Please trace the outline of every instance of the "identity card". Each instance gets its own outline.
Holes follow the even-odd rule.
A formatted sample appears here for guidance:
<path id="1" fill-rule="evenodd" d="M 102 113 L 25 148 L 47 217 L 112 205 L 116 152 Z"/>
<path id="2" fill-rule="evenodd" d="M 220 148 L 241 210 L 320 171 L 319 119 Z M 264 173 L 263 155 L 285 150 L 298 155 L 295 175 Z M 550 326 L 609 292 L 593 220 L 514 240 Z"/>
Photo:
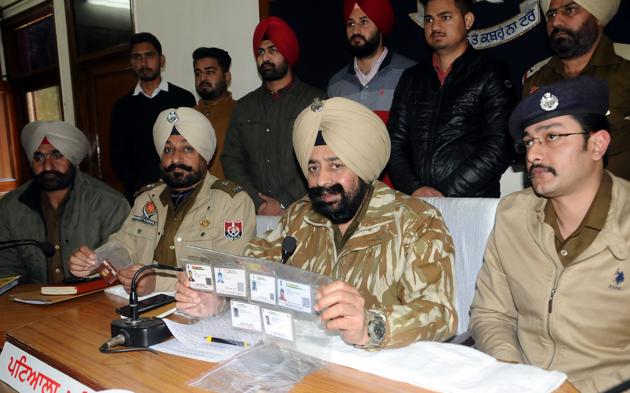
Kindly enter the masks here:
<path id="1" fill-rule="evenodd" d="M 246 273 L 245 269 L 239 269 L 219 267 L 214 267 L 216 293 L 231 296 L 235 296 L 246 297 Z"/>
<path id="2" fill-rule="evenodd" d="M 308 285 L 289 281 L 281 279 L 278 279 L 277 299 L 279 305 L 299 311 L 311 313 L 311 287 Z"/>
<path id="3" fill-rule="evenodd" d="M 212 270 L 211 266 L 206 265 L 190 264 L 186 264 L 186 273 L 188 280 L 190 284 L 190 288 L 207 291 L 213 291 L 214 289 L 213 281 Z"/>
<path id="4" fill-rule="evenodd" d="M 294 342 L 293 330 L 292 315 L 289 313 L 281 312 L 269 309 L 262 308 L 262 315 L 264 331 L 266 334 Z"/>
<path id="5" fill-rule="evenodd" d="M 261 326 L 260 307 L 256 305 L 235 300 L 231 300 L 230 304 L 230 308 L 232 323 L 234 327 L 257 331 L 262 331 Z"/>
<path id="6" fill-rule="evenodd" d="M 275 277 L 257 274 L 250 273 L 249 277 L 250 291 L 250 296 L 251 300 L 276 305 L 276 281 Z"/>

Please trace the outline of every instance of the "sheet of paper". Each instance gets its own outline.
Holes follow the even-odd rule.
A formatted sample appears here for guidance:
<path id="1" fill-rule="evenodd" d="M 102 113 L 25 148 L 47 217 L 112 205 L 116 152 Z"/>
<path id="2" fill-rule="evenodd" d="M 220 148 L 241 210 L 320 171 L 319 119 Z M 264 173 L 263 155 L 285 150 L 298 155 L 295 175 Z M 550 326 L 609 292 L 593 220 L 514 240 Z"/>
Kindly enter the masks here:
<path id="1" fill-rule="evenodd" d="M 275 277 L 251 273 L 249 277 L 250 287 L 250 296 L 251 300 L 265 303 L 275 305 L 276 303 L 276 281 Z"/>
<path id="2" fill-rule="evenodd" d="M 174 338 L 164 342 L 150 347 L 158 351 L 189 358 L 210 362 L 219 362 L 231 358 L 246 348 L 238 346 L 213 343 L 201 343 L 192 348 L 186 345 Z"/>

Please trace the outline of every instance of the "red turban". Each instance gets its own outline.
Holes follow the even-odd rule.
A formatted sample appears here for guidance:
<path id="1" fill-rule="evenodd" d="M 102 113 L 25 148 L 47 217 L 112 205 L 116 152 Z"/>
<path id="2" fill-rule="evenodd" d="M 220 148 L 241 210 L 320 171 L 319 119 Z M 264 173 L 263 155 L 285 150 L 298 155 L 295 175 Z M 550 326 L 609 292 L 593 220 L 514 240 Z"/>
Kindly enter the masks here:
<path id="1" fill-rule="evenodd" d="M 391 32 L 393 28 L 395 18 L 393 9 L 390 0 L 344 0 L 344 21 L 348 19 L 356 3 L 361 9 L 376 25 L 383 36 L 388 36 Z"/>
<path id="2" fill-rule="evenodd" d="M 256 57 L 259 46 L 264 36 L 273 43 L 289 64 L 292 69 L 295 66 L 299 58 L 299 45 L 298 40 L 294 32 L 288 24 L 278 17 L 271 16 L 261 21 L 256 27 L 253 38 L 253 46 L 254 56 Z"/>

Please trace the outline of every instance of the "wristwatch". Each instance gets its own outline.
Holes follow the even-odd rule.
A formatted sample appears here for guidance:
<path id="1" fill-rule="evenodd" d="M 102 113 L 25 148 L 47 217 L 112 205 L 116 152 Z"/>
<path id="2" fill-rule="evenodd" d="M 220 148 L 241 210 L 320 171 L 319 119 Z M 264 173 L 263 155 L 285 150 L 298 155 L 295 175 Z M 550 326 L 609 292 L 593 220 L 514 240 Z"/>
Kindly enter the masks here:
<path id="1" fill-rule="evenodd" d="M 367 323 L 367 330 L 369 341 L 364 345 L 358 347 L 366 349 L 375 348 L 380 346 L 385 336 L 386 329 L 386 325 L 384 316 L 380 313 L 372 310 L 365 310 L 365 316 Z"/>

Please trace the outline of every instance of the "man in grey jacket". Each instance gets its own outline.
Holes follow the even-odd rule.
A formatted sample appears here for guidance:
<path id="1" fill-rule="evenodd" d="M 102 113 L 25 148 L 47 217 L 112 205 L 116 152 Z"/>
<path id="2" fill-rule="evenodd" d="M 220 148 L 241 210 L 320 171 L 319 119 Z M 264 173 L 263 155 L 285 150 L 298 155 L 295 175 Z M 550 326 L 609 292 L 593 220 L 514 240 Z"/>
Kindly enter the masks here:
<path id="1" fill-rule="evenodd" d="M 32 168 L 33 180 L 29 181 L 0 199 L 0 242 L 30 239 L 40 242 L 50 242 L 56 251 L 52 257 L 47 257 L 36 246 L 26 245 L 0 250 L 0 276 L 22 275 L 21 283 L 60 283 L 71 276 L 66 263 L 74 250 L 84 243 L 96 248 L 119 228 L 129 212 L 130 207 L 123 195 L 100 181 L 78 170 L 79 164 L 89 151 L 89 143 L 84 134 L 71 124 L 60 121 L 36 121 L 24 127 L 21 137 L 23 146 Z"/>

